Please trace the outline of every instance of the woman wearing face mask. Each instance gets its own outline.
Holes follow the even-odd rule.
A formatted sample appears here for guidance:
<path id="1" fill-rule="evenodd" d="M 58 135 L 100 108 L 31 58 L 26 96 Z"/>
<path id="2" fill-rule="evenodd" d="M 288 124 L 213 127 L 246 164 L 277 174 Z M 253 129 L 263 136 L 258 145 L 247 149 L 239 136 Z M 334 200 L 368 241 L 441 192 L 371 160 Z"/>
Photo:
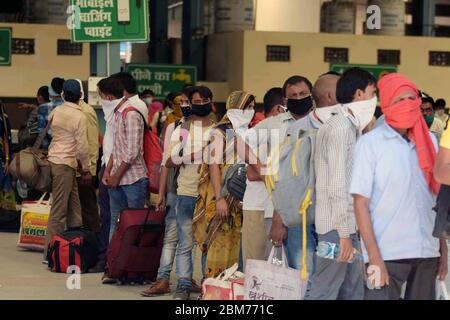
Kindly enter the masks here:
<path id="1" fill-rule="evenodd" d="M 204 277 L 215 277 L 223 271 L 239 261 L 242 215 L 242 211 L 239 200 L 230 195 L 224 197 L 221 192 L 225 173 L 228 168 L 237 163 L 238 159 L 235 144 L 236 135 L 241 135 L 247 130 L 248 126 L 254 115 L 254 107 L 255 101 L 254 96 L 242 91 L 232 92 L 226 103 L 227 113 L 216 126 L 211 135 L 209 147 L 207 151 L 209 156 L 209 164 L 205 163 L 201 166 L 199 185 L 199 196 L 196 206 L 193 221 L 193 227 L 195 238 L 203 250 Z"/>

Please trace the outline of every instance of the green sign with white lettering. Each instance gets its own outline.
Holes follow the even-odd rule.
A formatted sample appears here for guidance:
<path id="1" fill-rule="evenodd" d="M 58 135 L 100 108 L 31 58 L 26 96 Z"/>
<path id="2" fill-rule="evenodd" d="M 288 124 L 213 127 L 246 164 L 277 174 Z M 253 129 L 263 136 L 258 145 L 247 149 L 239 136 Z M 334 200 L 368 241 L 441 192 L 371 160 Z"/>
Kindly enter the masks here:
<path id="1" fill-rule="evenodd" d="M 368 71 L 374 76 L 377 81 L 383 76 L 390 73 L 394 73 L 398 71 L 396 66 L 371 65 L 367 65 L 347 64 L 332 64 L 330 70 L 336 72 L 341 73 L 341 74 L 347 70 L 354 67 L 359 67 L 364 69 Z"/>
<path id="2" fill-rule="evenodd" d="M 131 73 L 136 80 L 138 85 L 138 91 L 141 92 L 148 89 L 153 91 L 156 99 L 165 99 L 170 92 L 179 93 L 182 91 L 184 85 L 189 84 L 195 85 L 197 76 L 197 70 L 195 66 L 179 65 L 167 65 L 145 64 L 127 64 L 127 71 Z"/>
<path id="3" fill-rule="evenodd" d="M 148 0 L 70 0 L 70 5 L 68 9 L 69 19 L 68 23 L 72 30 L 72 42 L 117 42 L 121 41 L 134 42 L 147 42 L 149 39 L 149 25 Z"/>
<path id="4" fill-rule="evenodd" d="M 10 66 L 11 64 L 11 49 L 12 29 L 10 28 L 0 28 L 0 66 Z"/>

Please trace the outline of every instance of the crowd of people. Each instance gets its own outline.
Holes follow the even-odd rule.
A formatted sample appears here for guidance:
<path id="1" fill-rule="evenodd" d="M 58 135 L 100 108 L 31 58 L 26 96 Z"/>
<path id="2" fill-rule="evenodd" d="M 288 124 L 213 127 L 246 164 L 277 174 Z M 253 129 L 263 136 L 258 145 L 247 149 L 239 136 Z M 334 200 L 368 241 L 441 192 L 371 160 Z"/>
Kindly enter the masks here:
<path id="1" fill-rule="evenodd" d="M 305 299 L 318 300 L 400 299 L 434 299 L 436 279 L 444 280 L 447 275 L 447 233 L 437 238 L 434 233 L 436 214 L 433 210 L 442 183 L 450 184 L 450 132 L 444 99 L 435 101 L 404 76 L 397 73 L 386 75 L 377 82 L 369 72 L 353 67 L 342 74 L 331 72 L 319 76 L 314 85 L 304 76 L 292 76 L 280 87 L 271 88 L 265 95 L 262 109 L 251 92 L 235 91 L 228 96 L 225 115 L 219 115 L 210 89 L 204 86 L 185 86 L 182 92 L 170 94 L 165 103 L 156 101 L 152 91 L 137 92 L 136 82 L 130 74 L 122 72 L 101 80 L 98 89 L 106 124 L 104 136 L 100 138 L 98 120 L 94 109 L 85 102 L 82 81 L 54 78 L 49 87 L 38 90 L 38 107 L 27 123 L 27 127 L 37 127 L 36 133 L 49 129 L 42 146 L 48 149 L 48 158 L 51 164 L 53 200 L 48 224 L 47 241 L 66 228 L 83 226 L 99 235 L 100 251 L 97 264 L 89 272 L 100 273 L 105 271 L 107 249 L 121 211 L 127 208 L 144 208 L 149 198 L 147 170 L 143 161 L 143 132 L 148 126 L 159 135 L 163 149 L 159 189 L 155 205 L 157 209 L 166 212 L 164 242 L 157 279 L 142 295 L 152 297 L 171 293 L 170 276 L 175 263 L 177 283 L 173 298 L 187 300 L 192 292 L 200 292 L 201 280 L 216 276 L 237 262 L 244 273 L 247 259 L 267 260 L 272 247 L 281 247 L 286 251 L 289 267 L 298 270 L 306 267 L 309 278 Z M 311 174 L 315 177 L 313 209 L 315 218 L 307 223 L 305 236 L 303 225 L 286 227 L 282 213 L 274 207 L 264 174 L 269 155 L 288 138 L 298 139 L 306 131 L 314 135 L 314 165 Z M 246 169 L 246 186 L 241 199 L 226 189 L 229 174 L 237 165 Z M 192 279 L 196 252 L 201 253 L 202 278 L 199 283 Z M 116 282 L 105 275 L 101 281 L 106 284 Z M 92 179 L 98 175 L 98 193 Z M 127 112 L 131 106 L 138 112 Z"/>

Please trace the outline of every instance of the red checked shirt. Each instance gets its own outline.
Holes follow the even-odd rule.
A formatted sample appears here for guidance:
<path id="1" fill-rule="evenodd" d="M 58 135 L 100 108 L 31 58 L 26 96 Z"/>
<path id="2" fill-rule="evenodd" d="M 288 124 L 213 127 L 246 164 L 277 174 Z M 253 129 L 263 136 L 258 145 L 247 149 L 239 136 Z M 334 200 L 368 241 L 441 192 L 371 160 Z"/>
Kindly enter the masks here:
<path id="1" fill-rule="evenodd" d="M 123 116 L 124 109 L 131 107 L 129 101 L 127 101 L 115 111 L 114 118 L 114 143 L 112 155 L 113 159 L 113 165 L 111 175 L 115 173 L 120 166 L 122 162 L 124 162 L 131 165 L 121 179 L 119 185 L 130 185 L 147 176 L 146 174 L 147 170 L 145 164 L 143 154 L 143 142 L 144 124 L 142 116 L 137 111 L 129 111 L 124 119 Z"/>

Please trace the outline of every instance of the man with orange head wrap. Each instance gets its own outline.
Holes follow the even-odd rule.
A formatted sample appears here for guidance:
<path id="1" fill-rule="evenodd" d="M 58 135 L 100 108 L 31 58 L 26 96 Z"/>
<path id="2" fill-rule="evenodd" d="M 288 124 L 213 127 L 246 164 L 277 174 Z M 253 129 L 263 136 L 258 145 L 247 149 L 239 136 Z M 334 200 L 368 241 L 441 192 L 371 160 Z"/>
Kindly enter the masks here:
<path id="1" fill-rule="evenodd" d="M 430 133 L 420 110 L 421 100 L 416 85 L 401 74 L 396 73 L 384 76 L 378 83 L 381 107 L 386 119 L 384 123 L 360 139 L 356 147 L 350 192 L 354 198 L 355 215 L 363 242 L 363 255 L 367 268 L 368 280 L 365 292 L 365 299 L 399 300 L 403 286 L 406 282 L 405 300 L 435 299 L 435 289 L 436 277 L 444 280 L 447 274 L 447 246 L 445 241 L 440 241 L 432 235 L 435 217 L 433 209 L 440 186 L 433 176 L 433 169 L 436 157 L 437 142 L 434 136 Z"/>

